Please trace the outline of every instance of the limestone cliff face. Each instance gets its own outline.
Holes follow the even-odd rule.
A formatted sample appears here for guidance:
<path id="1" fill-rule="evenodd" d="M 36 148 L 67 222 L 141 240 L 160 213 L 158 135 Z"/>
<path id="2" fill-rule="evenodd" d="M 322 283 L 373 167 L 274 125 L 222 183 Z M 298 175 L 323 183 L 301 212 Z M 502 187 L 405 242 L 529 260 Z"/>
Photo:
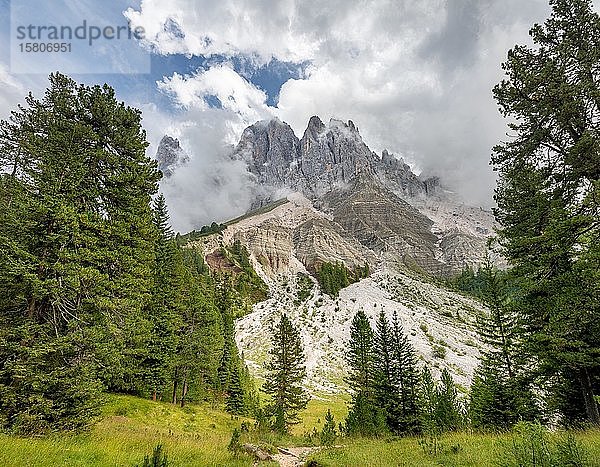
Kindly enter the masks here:
<path id="1" fill-rule="evenodd" d="M 324 194 L 344 183 L 348 183 L 359 174 L 372 174 L 379 158 L 365 145 L 357 129 L 352 121 L 344 122 L 332 119 L 327 127 L 321 121 L 318 117 L 312 117 L 304 134 L 301 141 L 301 172 L 309 184 L 309 195 L 319 196 Z"/>
<path id="2" fill-rule="evenodd" d="M 302 224 L 294 231 L 294 241 L 296 256 L 306 269 L 313 273 L 325 262 L 335 263 L 340 262 L 345 264 L 351 270 L 368 264 L 373 268 L 377 263 L 377 257 L 367 248 L 362 245 L 339 225 L 326 218 L 316 218 Z"/>
<path id="3" fill-rule="evenodd" d="M 484 258 L 487 240 L 494 232 L 493 214 L 478 207 L 466 206 L 445 190 L 438 177 L 423 178 L 416 175 L 402 159 L 385 151 L 379 156 L 367 147 L 354 123 L 332 120 L 327 124 L 313 116 L 300 140 L 286 123 L 276 120 L 256 123 L 245 130 L 231 157 L 245 162 L 257 186 L 254 210 L 229 223 L 224 231 L 200 239 L 190 246 L 202 250 L 209 265 L 219 266 L 218 250 L 239 240 L 248 250 L 253 267 L 270 289 L 269 299 L 253 306 L 253 312 L 237 323 L 237 342 L 252 369 L 260 375 L 270 342 L 269 328 L 285 311 L 299 327 L 307 356 L 309 387 L 316 392 L 340 391 L 346 370 L 344 358 L 351 320 L 358 309 L 363 308 L 373 323 L 381 309 L 390 317 L 396 312 L 421 358 L 433 365 L 434 372 L 447 368 L 459 383 L 467 386 L 478 360 L 479 348 L 474 323 L 482 308 L 480 304 L 438 286 L 431 278 L 456 274 L 467 266 L 477 266 Z M 371 276 L 343 289 L 336 299 L 323 294 L 316 281 L 316 273 L 324 262 L 341 263 L 351 270 L 368 264 Z M 306 292 L 306 276 L 313 286 L 307 299 Z M 440 358 L 439 346 L 444 347 L 447 356 Z"/>
<path id="4" fill-rule="evenodd" d="M 248 170 L 255 175 L 258 184 L 267 187 L 278 188 L 286 186 L 297 188 L 297 182 L 301 182 L 298 170 L 297 163 L 300 158 L 300 143 L 290 126 L 275 119 L 270 121 L 259 122 L 245 129 L 234 153 L 236 157 L 240 158 L 248 164 Z"/>
<path id="5" fill-rule="evenodd" d="M 269 121 L 258 122 L 246 129 L 232 155 L 233 159 L 240 159 L 247 162 L 249 171 L 255 176 L 258 184 L 271 189 L 254 202 L 255 207 L 273 201 L 273 193 L 286 189 L 299 192 L 310 198 L 319 197 L 361 175 L 370 175 L 380 180 L 383 184 L 408 196 L 424 194 L 433 189 L 436 182 L 428 179 L 424 181 L 417 177 L 403 161 L 385 150 L 381 157 L 369 149 L 363 141 L 358 129 L 352 121 L 345 122 L 333 119 L 326 125 L 316 116 L 312 116 L 302 137 L 298 139 L 289 125 L 276 119 Z"/>
<path id="6" fill-rule="evenodd" d="M 294 271 L 299 272 L 306 271 L 314 273 L 325 262 L 341 262 L 351 269 L 367 264 L 372 268 L 376 267 L 378 260 L 376 254 L 364 246 L 341 226 L 313 207 L 310 201 L 300 194 L 289 195 L 289 200 L 265 213 L 248 217 L 232 223 L 220 234 L 209 236 L 197 242 L 196 246 L 202 249 L 207 256 L 224 245 L 229 245 L 238 240 L 244 245 L 260 267 L 262 273 L 271 278 Z"/>
<path id="7" fill-rule="evenodd" d="M 293 253 L 292 229 L 279 226 L 276 222 L 266 222 L 254 228 L 249 229 L 243 232 L 237 232 L 233 234 L 233 238 L 240 241 L 245 245 L 249 252 L 262 266 L 269 275 L 273 275 L 288 270 Z"/>
<path id="8" fill-rule="evenodd" d="M 431 247 L 436 241 L 436 237 L 431 232 L 432 221 L 420 213 L 406 202 L 379 184 L 371 176 L 359 176 L 349 185 L 335 190 L 322 197 L 318 202 L 321 209 L 332 215 L 334 220 L 364 245 L 376 252 L 395 251 L 400 255 L 407 254 L 432 254 Z"/>

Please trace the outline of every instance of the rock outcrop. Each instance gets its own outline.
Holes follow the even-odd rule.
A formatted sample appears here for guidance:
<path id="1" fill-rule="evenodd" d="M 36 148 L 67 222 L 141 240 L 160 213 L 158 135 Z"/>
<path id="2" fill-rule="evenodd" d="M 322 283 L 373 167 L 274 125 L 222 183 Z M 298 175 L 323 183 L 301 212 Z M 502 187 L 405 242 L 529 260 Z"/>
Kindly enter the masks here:
<path id="1" fill-rule="evenodd" d="M 494 220 L 490 212 L 463 204 L 445 189 L 439 178 L 417 176 L 402 159 L 386 151 L 379 156 L 364 143 L 357 127 L 352 121 L 330 120 L 327 124 L 312 116 L 300 140 L 290 126 L 278 120 L 259 122 L 246 128 L 231 157 L 245 162 L 256 184 L 254 207 L 259 208 L 229 222 L 223 231 L 201 238 L 188 246 L 202 250 L 209 266 L 218 269 L 230 267 L 219 254 L 220 248 L 238 241 L 247 248 L 253 268 L 270 289 L 269 299 L 254 305 L 253 312 L 237 321 L 236 340 L 252 370 L 261 376 L 270 341 L 269 328 L 286 312 L 299 328 L 307 356 L 308 385 L 313 392 L 335 392 L 341 389 L 347 369 L 344 357 L 352 316 L 363 308 L 373 323 L 382 309 L 390 318 L 396 314 L 420 356 L 433 365 L 434 372 L 447 368 L 461 385 L 467 386 L 478 360 L 480 346 L 474 324 L 483 307 L 476 302 L 439 286 L 432 278 L 447 277 L 458 273 L 467 266 L 477 266 L 484 258 L 487 240 L 494 233 Z M 369 265 L 370 276 L 341 290 L 339 297 L 330 297 L 321 291 L 315 278 L 324 262 L 344 264 L 350 271 Z M 167 155 L 179 152 L 179 144 L 170 138 L 164 145 Z M 180 159 L 163 157 L 167 169 L 179 163 Z"/>
<path id="2" fill-rule="evenodd" d="M 179 167 L 186 164 L 189 160 L 189 157 L 181 147 L 178 140 L 167 135 L 165 135 L 161 140 L 158 147 L 156 155 L 156 159 L 158 163 L 158 169 L 162 172 L 164 177 L 167 178 L 171 177 L 174 171 Z"/>
<path id="3" fill-rule="evenodd" d="M 260 186 L 269 188 L 261 198 L 254 201 L 253 206 L 264 205 L 273 200 L 273 195 L 284 190 L 301 193 L 310 198 L 319 197 L 349 182 L 359 175 L 370 175 L 391 189 L 408 196 L 424 195 L 433 190 L 437 183 L 435 179 L 421 180 L 402 159 L 384 150 L 381 157 L 369 149 L 362 139 L 358 129 L 352 121 L 345 122 L 333 119 L 326 125 L 316 116 L 312 116 L 302 137 L 298 139 L 289 125 L 276 119 L 258 122 L 246 129 L 232 155 L 234 159 L 244 160 Z"/>

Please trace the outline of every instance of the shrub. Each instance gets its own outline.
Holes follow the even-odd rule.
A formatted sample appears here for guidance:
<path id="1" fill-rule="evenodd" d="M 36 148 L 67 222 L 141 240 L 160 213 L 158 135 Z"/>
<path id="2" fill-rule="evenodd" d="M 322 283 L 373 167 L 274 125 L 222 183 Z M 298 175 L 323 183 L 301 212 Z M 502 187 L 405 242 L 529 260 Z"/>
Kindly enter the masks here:
<path id="1" fill-rule="evenodd" d="M 584 448 L 574 437 L 572 432 L 554 442 L 548 432 L 540 423 L 521 422 L 514 426 L 512 441 L 504 445 L 496 464 L 501 467 L 585 467 L 589 465 L 588 456 Z"/>
<path id="2" fill-rule="evenodd" d="M 321 444 L 325 446 L 330 446 L 334 444 L 336 437 L 336 426 L 334 418 L 331 412 L 329 408 L 325 417 L 325 423 L 321 432 L 320 437 Z"/>
<path id="3" fill-rule="evenodd" d="M 158 444 L 153 451 L 152 457 L 146 455 L 142 464 L 141 463 L 141 467 L 168 467 L 169 463 L 166 452 L 163 451 L 163 446 L 160 444 Z"/>
<path id="4" fill-rule="evenodd" d="M 446 355 L 446 348 L 440 345 L 436 344 L 435 344 L 432 349 L 434 357 L 440 359 L 445 359 Z"/>

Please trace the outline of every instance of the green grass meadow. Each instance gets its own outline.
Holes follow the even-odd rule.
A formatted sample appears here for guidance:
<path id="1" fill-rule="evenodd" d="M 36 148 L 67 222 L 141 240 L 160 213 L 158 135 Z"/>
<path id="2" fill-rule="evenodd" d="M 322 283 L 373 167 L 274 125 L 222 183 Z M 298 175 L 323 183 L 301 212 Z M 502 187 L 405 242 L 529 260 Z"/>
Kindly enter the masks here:
<path id="1" fill-rule="evenodd" d="M 104 411 L 103 417 L 88 433 L 75 435 L 58 434 L 38 439 L 0 435 L 0 466 L 30 467 L 34 466 L 131 466 L 142 463 L 145 455 L 150 453 L 157 444 L 162 443 L 169 457 L 175 465 L 188 466 L 252 466 L 250 458 L 235 459 L 226 450 L 233 428 L 239 426 L 242 420 L 233 418 L 227 414 L 204 405 L 192 405 L 182 408 L 166 403 L 154 402 L 127 396 L 110 396 L 110 400 Z"/>
<path id="2" fill-rule="evenodd" d="M 246 419 L 233 417 L 208 405 L 190 405 L 182 409 L 169 403 L 155 402 L 129 396 L 109 396 L 101 418 L 88 433 L 74 435 L 58 434 L 40 438 L 21 438 L 0 433 L 0 466 L 22 467 L 87 466 L 134 466 L 142 463 L 145 455 L 150 454 L 157 444 L 163 444 L 172 466 L 253 466 L 253 460 L 248 456 L 236 458 L 226 450 L 234 428 Z M 511 442 L 510 435 L 489 435 L 457 433 L 442 436 L 440 453 L 433 455 L 427 454 L 416 438 L 367 440 L 340 438 L 338 447 L 322 449 L 310 456 L 320 466 L 371 467 L 418 466 L 498 466 L 504 450 Z M 302 416 L 302 423 L 294 427 L 292 436 L 282 438 L 272 437 L 266 442 L 280 446 L 305 445 L 306 441 L 303 435 L 316 427 L 319 431 L 323 425 L 325 412 L 330 408 L 337 422 L 343 421 L 347 412 L 344 400 L 329 400 L 325 398 L 312 400 Z M 600 465 L 600 431 L 589 431 L 576 434 L 588 453 L 589 466 Z M 275 463 L 262 463 L 266 467 Z"/>
<path id="3" fill-rule="evenodd" d="M 380 467 L 432 467 L 436 466 L 459 467 L 501 467 L 505 465 L 516 465 L 512 463 L 503 464 L 508 460 L 506 452 L 511 450 L 512 442 L 512 435 L 452 433 L 441 436 L 441 453 L 434 455 L 425 452 L 417 438 L 399 438 L 377 440 L 369 439 L 339 441 L 343 446 L 323 449 L 309 457 L 318 462 L 319 467 L 346 467 L 357 466 Z M 587 453 L 587 466 L 593 467 L 600 466 L 600 431 L 590 431 L 575 434 L 576 439 L 581 442 Z M 544 467 L 549 464 L 531 462 L 523 465 Z M 568 465 L 553 464 L 553 467 L 568 467 Z M 562 436 L 558 434 L 550 436 Z M 576 467 L 575 463 L 570 467 Z"/>

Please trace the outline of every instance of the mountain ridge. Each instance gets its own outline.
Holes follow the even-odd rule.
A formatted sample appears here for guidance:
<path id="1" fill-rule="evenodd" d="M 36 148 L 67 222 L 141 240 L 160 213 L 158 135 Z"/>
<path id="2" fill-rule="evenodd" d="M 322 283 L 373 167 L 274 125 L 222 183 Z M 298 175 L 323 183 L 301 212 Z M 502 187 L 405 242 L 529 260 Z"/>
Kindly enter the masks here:
<path id="1" fill-rule="evenodd" d="M 447 368 L 461 386 L 468 387 L 482 347 L 475 330 L 476 316 L 485 310 L 482 305 L 443 287 L 440 280 L 459 273 L 466 267 L 477 267 L 485 258 L 487 241 L 494 233 L 494 221 L 490 212 L 461 203 L 441 185 L 439 178 L 419 178 L 404 161 L 384 150 L 380 157 L 367 147 L 354 123 L 331 119 L 328 124 L 312 116 L 301 139 L 297 138 L 290 126 L 278 120 L 261 121 L 247 127 L 230 156 L 232 160 L 245 162 L 256 186 L 253 210 L 225 224 L 223 230 L 197 239 L 187 245 L 201 251 L 205 258 L 213 258 L 216 252 L 238 243 L 247 249 L 250 264 L 269 289 L 268 299 L 253 305 L 252 312 L 236 321 L 236 341 L 253 373 L 261 378 L 270 340 L 269 330 L 283 312 L 299 327 L 307 354 L 308 386 L 314 393 L 345 391 L 344 376 L 347 369 L 343 355 L 353 314 L 362 307 L 373 324 L 382 308 L 389 318 L 397 314 L 422 360 L 432 363 L 435 373 Z M 367 265 L 371 275 L 343 289 L 336 298 L 323 293 L 317 279 L 319 270 L 326 263 L 340 264 L 352 272 Z M 308 282 L 312 284 L 309 291 L 299 292 Z"/>
<path id="2" fill-rule="evenodd" d="M 254 200 L 253 206 L 273 200 L 272 195 L 283 189 L 301 192 L 309 198 L 318 197 L 361 174 L 367 174 L 379 179 L 391 189 L 411 197 L 430 194 L 440 188 L 438 177 L 430 177 L 422 181 L 403 160 L 384 150 L 381 156 L 370 150 L 363 140 L 356 125 L 349 119 L 347 123 L 336 119 L 331 119 L 327 125 L 317 116 L 312 116 L 309 121 L 301 139 L 298 138 L 288 124 L 277 119 L 258 122 L 246 128 L 231 155 L 232 159 L 241 160 L 247 163 L 249 172 L 254 176 L 257 184 L 264 188 L 271 189 L 270 198 Z"/>

